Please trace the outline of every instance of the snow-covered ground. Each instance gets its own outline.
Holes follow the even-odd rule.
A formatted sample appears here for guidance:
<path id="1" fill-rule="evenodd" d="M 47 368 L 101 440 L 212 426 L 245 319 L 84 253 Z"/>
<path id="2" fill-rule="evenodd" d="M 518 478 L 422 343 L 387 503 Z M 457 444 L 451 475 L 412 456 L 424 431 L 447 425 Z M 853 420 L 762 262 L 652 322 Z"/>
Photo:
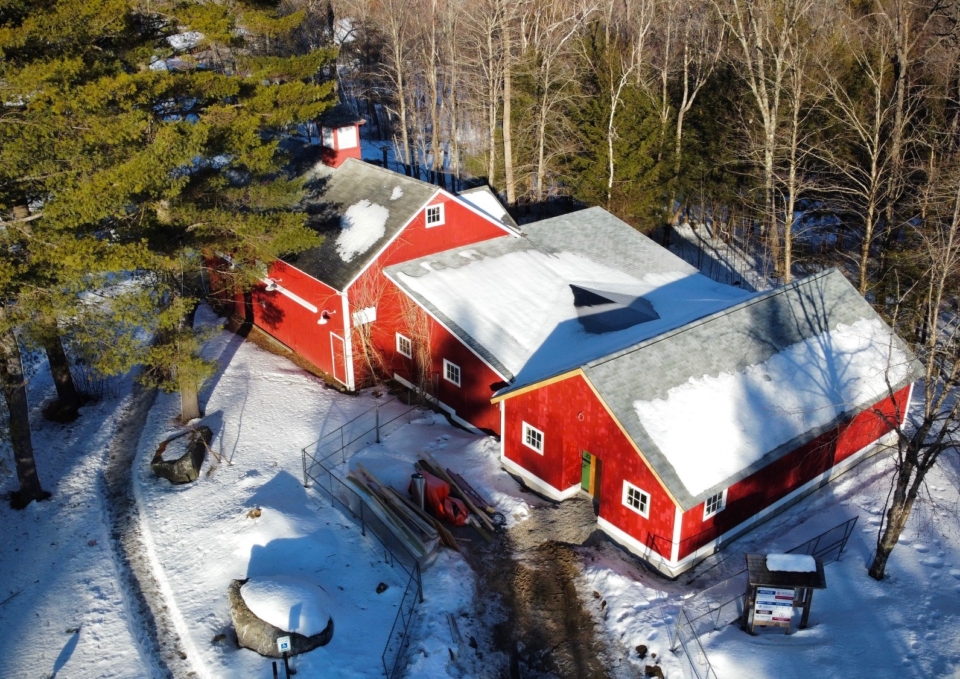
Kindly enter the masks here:
<path id="1" fill-rule="evenodd" d="M 49 501 L 30 504 L 24 511 L 12 511 L 6 501 L 0 502 L 0 629 L 0 677 L 139 677 L 145 674 L 111 554 L 100 476 L 121 407 L 129 399 L 130 381 L 121 381 L 120 396 L 83 407 L 81 418 L 66 426 L 45 421 L 40 414 L 43 399 L 53 396 L 53 382 L 45 364 L 38 367 L 28 386 L 31 408 L 32 437 L 41 483 L 53 495 Z M 0 462 L 0 488 L 4 494 L 18 488 L 9 446 L 5 444 Z"/>
<path id="2" fill-rule="evenodd" d="M 287 361 L 225 332 L 211 340 L 206 350 L 223 368 L 204 391 L 205 420 L 215 431 L 212 447 L 222 461 L 208 456 L 198 482 L 178 487 L 153 477 L 148 463 L 158 443 L 176 431 L 177 396 L 160 394 L 143 429 L 133 477 L 144 536 L 163 601 L 178 629 L 189 664 L 200 677 L 270 676 L 270 661 L 233 644 L 227 598 L 229 580 L 251 576 L 293 576 L 325 589 L 336 625 L 332 643 L 294 660 L 302 675 L 358 677 L 382 677 L 381 654 L 407 578 L 384 561 L 383 549 L 314 491 L 302 488 L 300 449 L 386 397 L 341 395 Z M 875 458 L 726 548 L 722 566 L 667 583 L 607 542 L 583 548 L 582 592 L 608 645 L 623 652 L 613 676 L 633 676 L 652 660 L 639 661 L 634 647 L 641 643 L 658 656 L 668 678 L 683 677 L 682 663 L 668 649 L 681 600 L 742 561 L 742 552 L 784 551 L 854 515 L 861 519 L 841 562 L 827 565 L 828 589 L 814 596 L 810 629 L 785 636 L 779 629 L 751 637 L 730 626 L 702 640 L 719 678 L 748 677 L 960 676 L 960 468 L 954 455 L 929 477 L 929 497 L 916 511 L 888 566 L 889 578 L 879 584 L 866 576 L 885 493 L 889 458 Z M 142 633 L 120 582 L 109 540 L 101 475 L 118 417 L 130 394 L 130 381 L 120 381 L 120 396 L 85 407 L 81 418 L 71 425 L 48 424 L 38 416 L 42 400 L 53 395 L 49 375 L 41 368 L 29 385 L 39 474 L 54 498 L 18 513 L 0 504 L 0 670 L 0 677 L 149 677 L 151 664 L 134 641 Z M 498 468 L 495 442 L 450 426 L 445 419 L 426 412 L 353 458 L 395 487 L 405 488 L 417 451 L 426 450 L 476 485 L 514 523 L 523 521 L 530 509 L 513 481 Z M 455 619 L 462 639 L 483 635 L 474 612 L 477 581 L 463 557 L 443 549 L 436 563 L 423 573 L 425 601 L 419 608 L 407 677 L 482 676 L 486 661 L 454 639 L 449 614 Z M 16 488 L 10 459 L 0 465 L 2 490 Z M 199 320 L 216 322 L 205 308 Z"/>
<path id="3" fill-rule="evenodd" d="M 954 454 L 928 476 L 929 498 L 916 508 L 905 533 L 888 563 L 887 578 L 878 583 L 866 575 L 872 557 L 892 460 L 888 457 L 871 459 L 801 503 L 726 547 L 725 564 L 743 568 L 743 553 L 765 553 L 789 549 L 854 516 L 861 517 L 840 561 L 826 565 L 827 590 L 814 593 L 809 628 L 786 636 L 781 629 L 764 629 L 754 638 L 731 624 L 701 639 L 718 679 L 744 677 L 780 679 L 816 677 L 960 677 L 960 505 L 960 467 Z M 682 661 L 668 650 L 682 599 L 698 590 L 686 585 L 691 573 L 669 584 L 633 565 L 616 550 L 604 548 L 586 552 L 585 585 L 602 595 L 592 603 L 609 642 L 624 648 L 625 660 L 640 669 L 652 660 L 639 661 L 634 648 L 641 643 L 657 654 L 667 677 L 685 677 Z"/>

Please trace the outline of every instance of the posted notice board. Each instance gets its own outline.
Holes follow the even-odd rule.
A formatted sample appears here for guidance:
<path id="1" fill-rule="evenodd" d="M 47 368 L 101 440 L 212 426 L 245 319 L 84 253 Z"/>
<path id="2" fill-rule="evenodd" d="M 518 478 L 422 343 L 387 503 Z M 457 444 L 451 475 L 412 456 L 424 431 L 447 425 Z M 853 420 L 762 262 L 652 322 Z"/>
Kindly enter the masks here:
<path id="1" fill-rule="evenodd" d="M 793 605 L 795 590 L 766 587 L 758 587 L 754 610 L 754 623 L 789 623 L 793 612 Z"/>

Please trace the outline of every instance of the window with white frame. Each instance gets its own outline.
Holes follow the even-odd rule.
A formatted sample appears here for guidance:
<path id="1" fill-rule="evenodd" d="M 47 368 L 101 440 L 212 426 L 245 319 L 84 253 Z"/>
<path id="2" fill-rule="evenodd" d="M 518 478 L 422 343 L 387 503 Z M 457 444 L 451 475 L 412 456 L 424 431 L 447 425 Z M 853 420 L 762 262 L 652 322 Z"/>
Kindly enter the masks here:
<path id="1" fill-rule="evenodd" d="M 375 321 L 377 317 L 376 307 L 368 307 L 355 312 L 352 317 L 354 325 L 359 326 Z"/>
<path id="2" fill-rule="evenodd" d="M 704 520 L 717 514 L 725 508 L 727 491 L 726 489 L 713 495 L 706 500 L 704 504 Z"/>
<path id="3" fill-rule="evenodd" d="M 412 343 L 410 339 L 397 332 L 396 334 L 396 348 L 397 352 L 408 358 L 412 358 Z"/>
<path id="4" fill-rule="evenodd" d="M 356 126 L 351 125 L 349 126 L 341 127 L 337 129 L 337 144 L 339 150 L 355 148 L 358 146 L 357 131 Z"/>
<path id="5" fill-rule="evenodd" d="M 426 226 L 429 227 L 436 226 L 444 224 L 444 205 L 442 204 L 426 207 Z"/>
<path id="6" fill-rule="evenodd" d="M 446 380 L 458 386 L 461 384 L 461 371 L 459 366 L 445 359 L 444 360 L 444 376 Z"/>
<path id="7" fill-rule="evenodd" d="M 639 488 L 624 480 L 623 493 L 623 504 L 645 518 L 649 518 L 650 498 L 649 494 Z"/>
<path id="8" fill-rule="evenodd" d="M 524 445 L 534 450 L 541 455 L 543 454 L 544 438 L 543 432 L 533 427 L 525 422 L 523 422 L 522 437 L 522 441 Z"/>
<path id="9" fill-rule="evenodd" d="M 326 127 L 322 127 L 321 130 L 322 143 L 325 148 L 334 149 L 335 146 L 334 141 L 334 132 L 332 128 Z"/>

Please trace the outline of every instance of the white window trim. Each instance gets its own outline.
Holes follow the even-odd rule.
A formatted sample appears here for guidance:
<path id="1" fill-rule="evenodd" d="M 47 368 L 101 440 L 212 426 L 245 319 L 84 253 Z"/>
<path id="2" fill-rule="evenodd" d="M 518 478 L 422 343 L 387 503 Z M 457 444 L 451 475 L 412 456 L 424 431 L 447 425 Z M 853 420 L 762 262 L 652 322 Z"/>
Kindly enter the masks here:
<path id="1" fill-rule="evenodd" d="M 333 150 L 335 150 L 335 133 L 333 128 L 321 126 L 321 144 L 326 148 Z"/>
<path id="2" fill-rule="evenodd" d="M 412 341 L 407 337 L 398 332 L 396 334 L 396 351 L 400 354 L 408 358 L 412 358 Z M 410 353 L 403 351 L 402 346 L 401 340 L 405 340 L 410 348 Z"/>
<path id="3" fill-rule="evenodd" d="M 544 455 L 545 436 L 543 432 L 525 422 L 522 422 L 522 444 L 541 455 Z M 527 434 L 529 430 L 539 435 L 541 445 L 540 448 L 530 445 L 527 441 Z"/>
<path id="4" fill-rule="evenodd" d="M 352 316 L 354 326 L 359 326 L 376 321 L 377 317 L 377 309 L 374 305 L 354 312 Z"/>
<path id="5" fill-rule="evenodd" d="M 651 500 L 650 494 L 637 486 L 627 481 L 624 481 L 622 496 L 622 504 L 629 509 L 645 518 L 649 518 L 649 515 Z M 633 506 L 628 500 L 628 493 L 629 489 L 633 489 L 646 497 L 646 508 L 644 512 Z"/>
<path id="6" fill-rule="evenodd" d="M 720 513 L 725 509 L 727 500 L 727 489 L 724 489 L 723 491 L 707 498 L 704 502 L 704 511 L 703 520 L 706 520 Z M 721 501 L 719 507 L 711 513 L 708 513 L 708 501 L 717 495 L 721 495 Z"/>
<path id="7" fill-rule="evenodd" d="M 336 128 L 337 150 L 343 150 L 356 148 L 359 146 L 357 130 L 356 126 L 352 125 Z"/>
<path id="8" fill-rule="evenodd" d="M 443 375 L 445 380 L 457 386 L 461 386 L 462 374 L 460 366 L 451 362 L 446 359 L 443 359 Z M 456 368 L 458 380 L 454 381 L 448 375 L 448 365 Z"/>
<path id="9" fill-rule="evenodd" d="M 441 204 L 429 205 L 425 208 L 425 224 L 427 228 L 430 228 L 443 225 L 445 222 L 445 207 L 443 203 L 439 203 Z M 433 222 L 429 222 L 429 211 L 432 209 L 439 209 L 439 221 Z"/>

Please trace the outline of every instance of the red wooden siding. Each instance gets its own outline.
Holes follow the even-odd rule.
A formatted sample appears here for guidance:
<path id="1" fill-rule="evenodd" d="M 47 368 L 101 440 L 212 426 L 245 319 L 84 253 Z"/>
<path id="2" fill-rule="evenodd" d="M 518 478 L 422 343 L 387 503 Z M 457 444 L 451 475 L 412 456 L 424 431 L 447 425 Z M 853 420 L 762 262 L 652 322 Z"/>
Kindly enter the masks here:
<path id="1" fill-rule="evenodd" d="M 418 344 L 428 337 L 430 346 L 428 374 L 433 377 L 431 393 L 455 411 L 456 415 L 479 429 L 500 435 L 500 408 L 490 403 L 494 385 L 503 379 L 459 340 L 409 299 L 384 276 L 375 277 L 371 269 L 351 289 L 352 293 L 368 291 L 372 281 L 376 282 L 377 319 L 373 324 L 371 336 L 385 363 L 379 368 L 391 375 L 395 373 L 414 384 L 418 384 L 420 372 L 417 368 Z M 461 383 L 459 387 L 445 380 L 443 374 L 443 358 L 461 367 Z M 408 358 L 396 351 L 396 335 L 397 331 L 413 342 L 413 358 Z M 359 383 L 368 371 L 357 350 L 355 356 L 355 374 Z M 417 314 L 421 320 L 420 334 L 411 323 Z M 350 300 L 370 298 L 368 294 L 354 294 Z"/>
<path id="2" fill-rule="evenodd" d="M 418 380 L 413 362 L 396 352 L 396 332 L 416 341 L 410 328 L 412 302 L 383 275 L 382 270 L 388 266 L 458 247 L 466 246 L 499 237 L 512 237 L 500 227 L 440 193 L 429 205 L 444 204 L 444 224 L 427 228 L 425 222 L 425 210 L 421 210 L 397 237 L 357 279 L 347 290 L 351 313 L 370 306 L 377 306 L 377 318 L 371 329 L 371 336 L 386 363 L 380 367 L 389 374 L 396 373 L 416 384 Z M 426 317 L 426 331 L 432 348 L 430 373 L 436 376 L 433 382 L 440 400 L 456 411 L 456 415 L 479 429 L 500 434 L 499 408 L 490 403 L 493 385 L 503 379 L 457 338 L 431 317 Z M 461 383 L 459 387 L 443 379 L 443 362 L 445 358 L 461 368 Z M 370 369 L 356 348 L 354 354 L 354 368 L 357 384 L 362 384 Z M 426 316 L 422 308 L 419 313 Z"/>
<path id="3" fill-rule="evenodd" d="M 253 293 L 253 307 L 255 323 L 283 343 L 321 369 L 346 384 L 346 363 L 334 367 L 331 340 L 331 333 L 344 338 L 344 323 L 341 296 L 333 289 L 290 265 L 278 260 L 270 268 L 269 277 L 285 288 L 317 307 L 318 311 L 314 313 L 278 291 L 268 292 L 260 285 Z M 317 323 L 323 310 L 330 312 L 328 323 L 321 325 Z"/>
<path id="4" fill-rule="evenodd" d="M 495 238 L 509 236 L 505 229 L 493 223 L 487 218 L 481 216 L 441 192 L 430 201 L 429 205 L 444 205 L 444 224 L 427 228 L 425 220 L 425 210 L 421 210 L 383 253 L 378 256 L 372 268 L 381 268 L 451 249 L 481 242 Z"/>
<path id="5" fill-rule="evenodd" d="M 895 408 L 888 398 L 873 406 L 850 421 L 820 436 L 732 486 L 728 490 L 726 509 L 703 521 L 704 504 L 700 504 L 683 514 L 679 559 L 685 557 L 700 547 L 740 524 L 875 441 L 891 429 L 884 417 L 895 419 Z M 909 394 L 909 386 L 894 394 L 899 410 L 903 413 Z"/>
<path id="6" fill-rule="evenodd" d="M 675 516 L 675 504 L 584 379 L 578 375 L 505 400 L 504 453 L 507 458 L 562 492 L 581 483 L 581 459 L 583 450 L 601 460 L 599 488 L 595 492 L 599 502 L 599 516 L 669 559 Z M 649 519 L 643 517 L 622 503 L 624 479 L 650 495 Z M 544 432 L 544 454 L 540 455 L 522 443 L 522 425 L 523 421 Z"/>

